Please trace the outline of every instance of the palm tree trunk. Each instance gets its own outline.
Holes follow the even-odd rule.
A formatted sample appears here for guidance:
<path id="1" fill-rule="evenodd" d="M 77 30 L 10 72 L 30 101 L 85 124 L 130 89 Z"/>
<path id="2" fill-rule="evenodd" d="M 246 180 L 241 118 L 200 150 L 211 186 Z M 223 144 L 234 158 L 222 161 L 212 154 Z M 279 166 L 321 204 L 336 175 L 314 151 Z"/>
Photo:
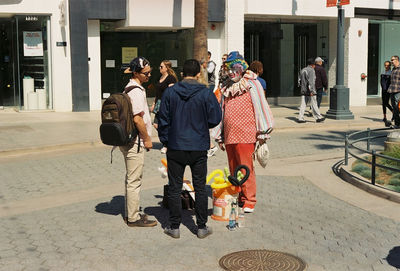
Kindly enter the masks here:
<path id="1" fill-rule="evenodd" d="M 195 8 L 194 37 L 193 50 L 194 58 L 200 61 L 202 60 L 207 61 L 207 54 L 208 50 L 207 41 L 208 16 L 208 0 L 195 0 Z"/>

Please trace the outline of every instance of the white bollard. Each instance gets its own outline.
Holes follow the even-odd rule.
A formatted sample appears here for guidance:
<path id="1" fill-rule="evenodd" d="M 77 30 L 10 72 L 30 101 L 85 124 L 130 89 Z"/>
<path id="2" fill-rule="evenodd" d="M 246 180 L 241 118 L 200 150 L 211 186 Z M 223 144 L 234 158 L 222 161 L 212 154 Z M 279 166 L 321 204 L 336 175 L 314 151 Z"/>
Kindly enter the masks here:
<path id="1" fill-rule="evenodd" d="M 46 94 L 46 93 L 45 89 L 36 89 L 36 93 L 38 94 L 38 108 L 39 110 L 43 110 L 47 109 Z"/>
<path id="2" fill-rule="evenodd" d="M 29 110 L 37 110 L 38 108 L 38 94 L 35 92 L 29 92 L 28 95 L 28 106 Z"/>
<path id="3" fill-rule="evenodd" d="M 33 92 L 34 92 L 34 79 L 32 78 L 24 78 L 23 81 L 23 89 L 24 101 L 23 99 L 24 110 L 29 110 L 28 101 L 28 93 Z"/>

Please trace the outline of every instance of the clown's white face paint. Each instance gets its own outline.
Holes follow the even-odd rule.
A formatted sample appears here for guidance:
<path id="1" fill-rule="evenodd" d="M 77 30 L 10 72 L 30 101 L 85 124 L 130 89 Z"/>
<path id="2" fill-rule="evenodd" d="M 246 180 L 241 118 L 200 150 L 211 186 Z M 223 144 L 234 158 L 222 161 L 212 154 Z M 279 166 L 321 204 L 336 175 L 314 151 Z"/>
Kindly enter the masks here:
<path id="1" fill-rule="evenodd" d="M 230 79 L 234 82 L 238 82 L 241 78 L 241 72 L 237 70 L 229 70 L 228 72 Z"/>

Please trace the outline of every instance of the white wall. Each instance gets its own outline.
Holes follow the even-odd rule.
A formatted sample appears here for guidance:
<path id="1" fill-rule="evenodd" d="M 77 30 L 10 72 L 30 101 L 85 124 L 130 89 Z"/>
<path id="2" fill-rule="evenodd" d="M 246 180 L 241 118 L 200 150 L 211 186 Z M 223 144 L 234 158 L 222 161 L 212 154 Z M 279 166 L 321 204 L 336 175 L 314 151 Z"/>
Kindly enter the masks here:
<path id="1" fill-rule="evenodd" d="M 51 36 L 50 45 L 51 49 L 52 83 L 53 109 L 57 111 L 72 111 L 71 74 L 70 47 L 68 13 L 68 7 L 66 12 L 66 26 L 62 27 L 59 23 L 60 15 L 59 5 L 61 1 L 49 0 L 24 0 L 15 4 L 0 4 L 0 17 L 8 15 L 8 17 L 20 14 L 33 15 L 50 15 L 51 25 Z M 67 47 L 57 47 L 55 43 L 59 41 L 67 41 Z M 68 5 L 68 1 L 66 1 L 66 8 Z"/>
<path id="2" fill-rule="evenodd" d="M 89 92 L 90 110 L 101 110 L 101 63 L 100 40 L 100 20 L 88 20 L 88 57 L 90 58 L 89 65 Z"/>
<path id="3" fill-rule="evenodd" d="M 216 78 L 216 87 L 218 83 L 218 74 L 220 67 L 222 63 L 222 59 L 221 59 L 223 54 L 226 53 L 223 41 L 224 41 L 224 32 L 225 24 L 223 23 L 209 23 L 208 26 L 208 30 L 207 34 L 208 40 L 207 39 L 208 45 L 208 52 L 209 50 L 212 54 L 211 59 L 212 60 L 216 63 L 216 68 L 215 72 Z"/>
<path id="4" fill-rule="evenodd" d="M 246 5 L 245 14 L 248 15 L 283 15 L 290 16 L 295 15 L 299 16 L 326 17 L 333 17 L 337 16 L 337 7 L 326 7 L 326 0 L 286 0 L 272 1 L 258 0 L 245 0 Z M 350 5 L 344 6 L 347 16 L 352 17 L 354 16 L 354 8 Z"/>
<path id="5" fill-rule="evenodd" d="M 368 19 L 351 18 L 349 21 L 349 26 L 347 36 L 349 44 L 348 49 L 348 54 L 347 85 L 350 89 L 350 106 L 365 106 L 367 101 L 367 80 L 361 80 L 361 74 L 363 73 L 367 74 L 368 54 Z M 362 31 L 361 35 L 359 35 L 358 31 Z"/>
<path id="6" fill-rule="evenodd" d="M 179 1 L 173 0 L 153 0 L 149 1 L 135 0 L 127 0 L 127 18 L 120 26 L 121 28 L 142 29 L 156 29 L 165 28 L 169 29 L 190 28 L 194 27 L 194 0 L 183 0 Z"/>
<path id="7" fill-rule="evenodd" d="M 244 52 L 244 22 L 245 2 L 242 0 L 230 0 L 226 2 L 226 6 L 225 39 L 225 47 L 227 52 L 235 51 L 239 51 L 243 56 Z"/>

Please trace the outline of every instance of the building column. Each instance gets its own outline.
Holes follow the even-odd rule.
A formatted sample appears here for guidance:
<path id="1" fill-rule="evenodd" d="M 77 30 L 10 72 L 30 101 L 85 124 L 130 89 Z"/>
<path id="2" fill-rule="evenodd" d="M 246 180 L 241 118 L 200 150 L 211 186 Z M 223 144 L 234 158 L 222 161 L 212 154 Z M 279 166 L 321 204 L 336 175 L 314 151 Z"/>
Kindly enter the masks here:
<path id="1" fill-rule="evenodd" d="M 225 28 L 225 37 L 227 52 L 235 51 L 239 51 L 243 56 L 244 52 L 244 21 L 245 1 L 241 0 L 230 0 L 226 2 L 226 14 L 225 21 L 226 19 Z"/>

